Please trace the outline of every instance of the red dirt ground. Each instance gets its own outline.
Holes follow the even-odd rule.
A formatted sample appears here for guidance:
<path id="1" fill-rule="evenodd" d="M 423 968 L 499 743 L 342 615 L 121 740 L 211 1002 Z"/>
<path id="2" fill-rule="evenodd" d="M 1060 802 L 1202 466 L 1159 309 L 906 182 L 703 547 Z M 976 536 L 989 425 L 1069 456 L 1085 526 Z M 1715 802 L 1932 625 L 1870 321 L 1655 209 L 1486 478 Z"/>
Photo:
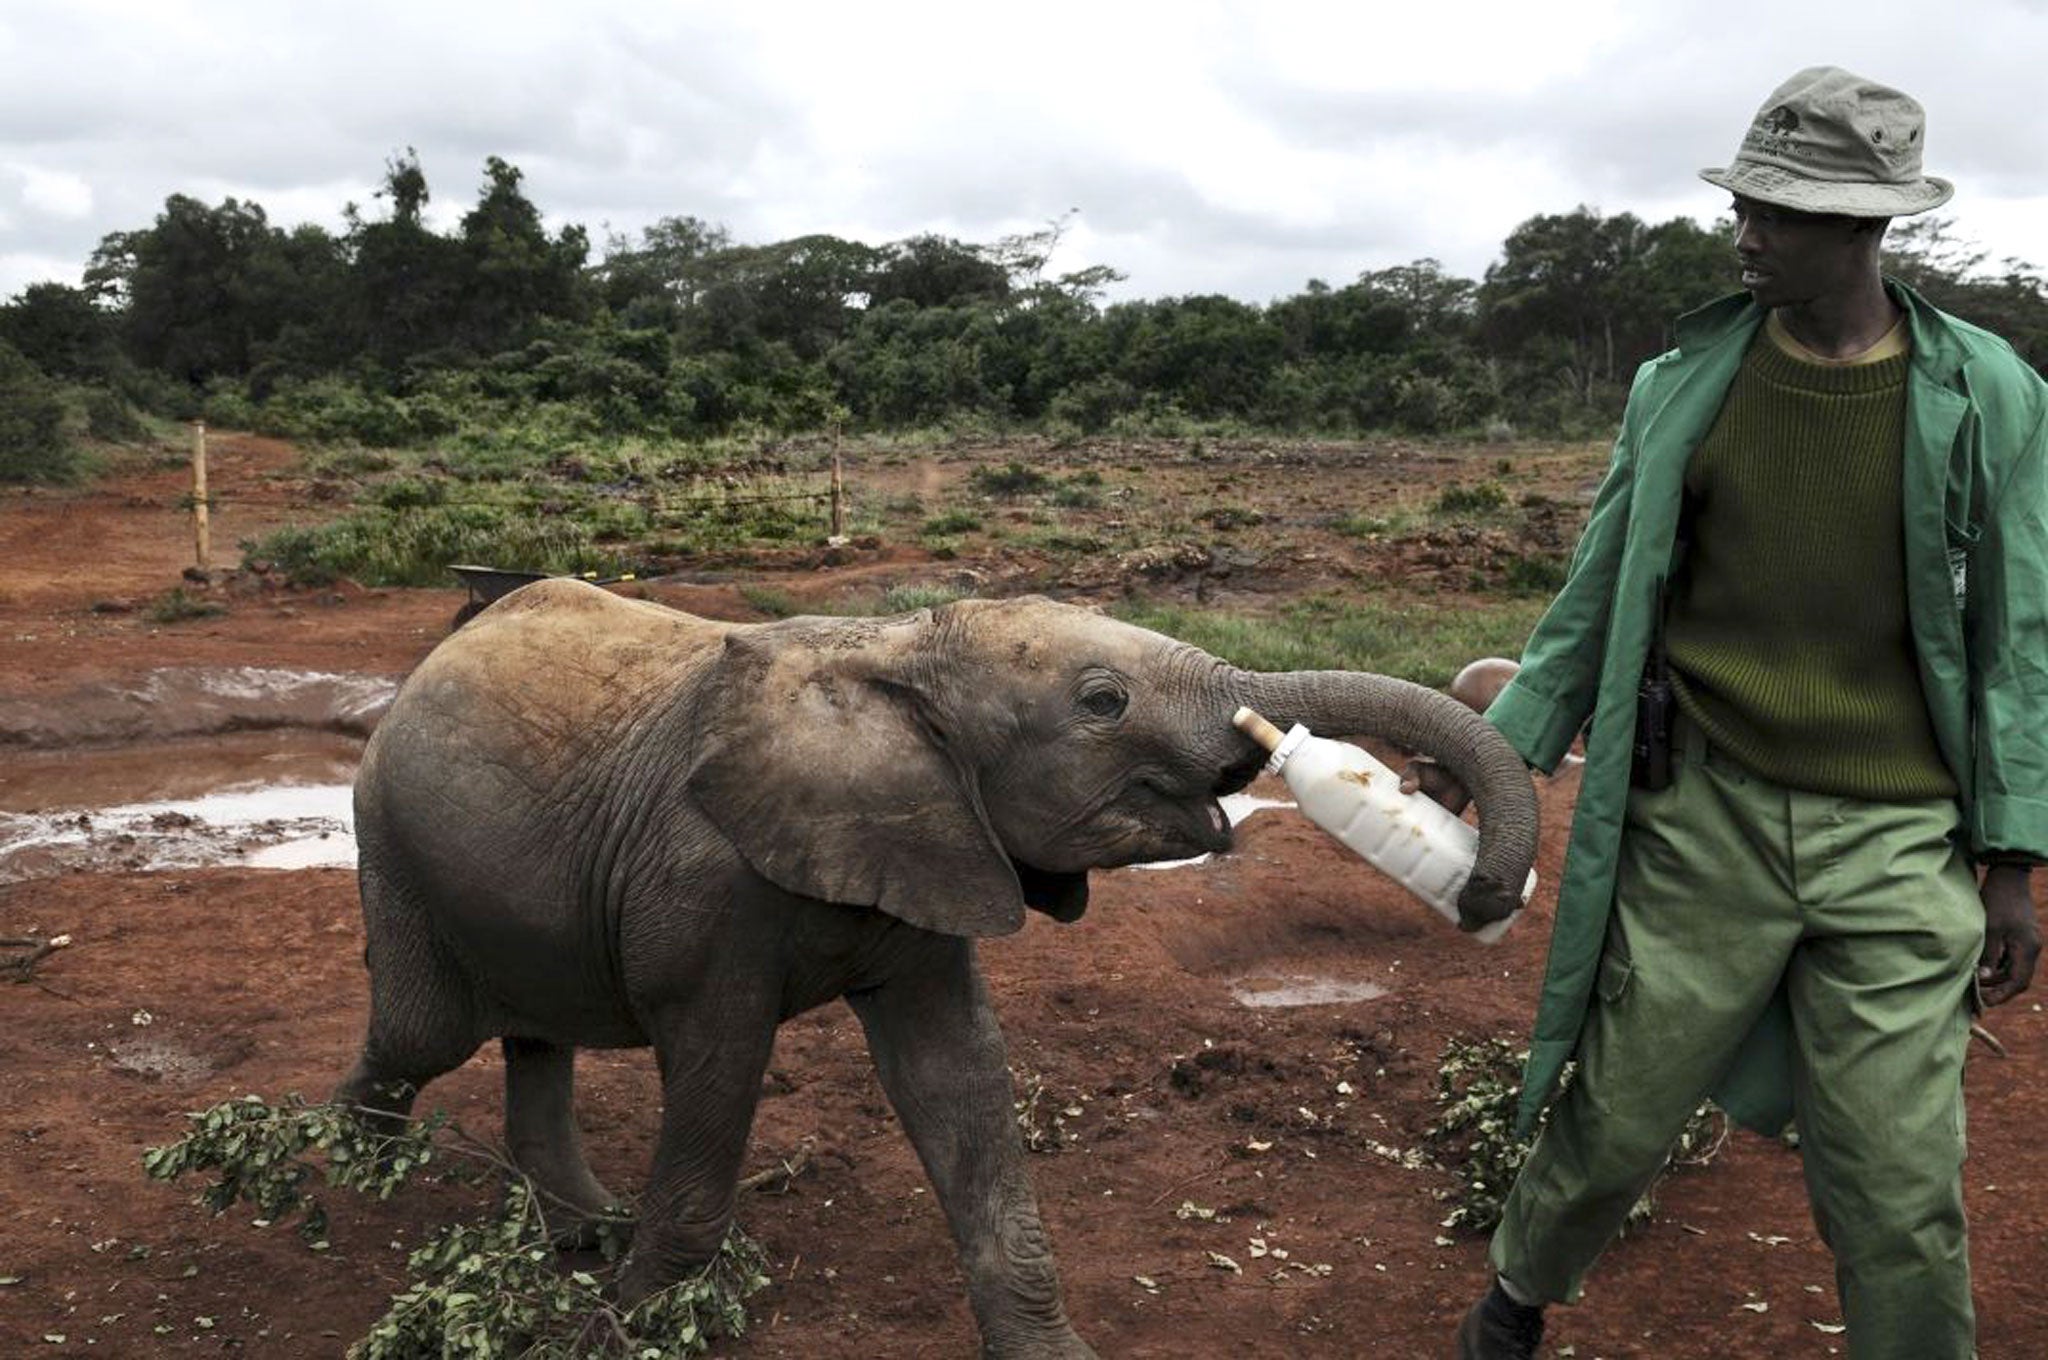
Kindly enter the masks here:
<path id="1" fill-rule="evenodd" d="M 1485 1277 L 1483 1241 L 1441 1230 L 1447 1175 L 1384 1155 L 1417 1146 L 1432 1115 L 1438 1055 L 1451 1036 L 1521 1035 L 1533 1010 L 1573 789 L 1570 777 L 1547 787 L 1538 903 L 1496 949 L 1477 947 L 1381 882 L 1292 811 L 1262 811 L 1242 826 L 1236 853 L 1201 867 L 1099 874 L 1088 917 L 1068 928 L 1040 919 L 982 952 L 1019 1079 L 1039 1078 L 1065 1120 L 1065 1149 L 1030 1159 L 1076 1325 L 1105 1356 L 1436 1357 Z M 252 1228 L 245 1211 L 212 1220 L 188 1201 L 196 1189 L 144 1181 L 140 1151 L 181 1134 L 181 1114 L 242 1093 L 323 1095 L 354 1056 L 367 1001 L 352 872 L 219 869 L 155 873 L 90 872 L 0 887 L 0 936 L 69 933 L 75 943 L 0 994 L 0 1354 L 336 1356 L 382 1312 L 409 1247 L 487 1192 L 441 1186 L 380 1206 L 331 1195 L 333 1250 L 314 1255 L 289 1230 Z M 227 616 L 158 626 L 133 607 L 173 586 L 191 553 L 178 469 L 160 462 L 73 492 L 6 492 L 0 503 L 0 700 L 46 698 L 167 666 L 258 666 L 401 675 L 436 642 L 461 597 L 451 591 L 262 591 L 231 596 Z M 750 1168 L 808 1151 L 809 1165 L 784 1194 L 747 1195 L 740 1218 L 767 1250 L 772 1276 L 738 1357 L 959 1356 L 974 1352 L 973 1328 L 943 1221 L 873 1076 L 851 1013 L 834 1005 L 785 1026 L 755 1129 Z M 1579 1308 L 1556 1312 L 1546 1354 L 1588 1357 L 1820 1357 L 1843 1352 L 1830 1264 L 1808 1218 L 1796 1152 L 1738 1135 L 1715 1163 L 1668 1180 L 1654 1220 L 1608 1253 Z M 1999 1360 L 2048 1355 L 2047 1026 L 2034 993 L 1989 1017 L 2012 1056 L 1972 1051 L 1970 1192 L 1983 1356 Z M 612 1052 L 582 1061 L 579 1104 L 597 1172 L 621 1190 L 640 1183 L 658 1115 L 649 1055 Z M 306 513 L 283 445 L 230 437 L 213 446 L 221 544 Z M 497 1057 L 487 1050 L 422 1100 L 486 1134 L 499 1117 Z M 1231 993 L 1301 976 L 1379 983 L 1385 996 L 1342 1004 L 1252 1009 Z M 649 586 L 654 597 L 710 615 L 748 616 L 731 585 Z M 785 582 L 792 591 L 829 591 L 830 570 Z M 1175 1216 L 1184 1200 L 1219 1212 L 1210 1222 Z"/>

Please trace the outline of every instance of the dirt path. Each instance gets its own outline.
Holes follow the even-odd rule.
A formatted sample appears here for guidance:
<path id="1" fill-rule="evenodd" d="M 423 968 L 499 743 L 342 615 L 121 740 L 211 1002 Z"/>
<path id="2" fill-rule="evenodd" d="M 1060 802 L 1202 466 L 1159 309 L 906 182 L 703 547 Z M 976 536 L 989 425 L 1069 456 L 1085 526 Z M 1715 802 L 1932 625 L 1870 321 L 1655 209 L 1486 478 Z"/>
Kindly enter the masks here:
<path id="1" fill-rule="evenodd" d="M 1260 811 L 1243 825 L 1237 853 L 1203 866 L 1099 875 L 1089 916 L 1069 928 L 1041 919 L 983 952 L 1020 1081 L 1041 1083 L 1063 1150 L 1031 1159 L 1075 1321 L 1105 1356 L 1413 1357 L 1443 1354 L 1454 1321 L 1484 1279 L 1483 1242 L 1442 1230 L 1444 1174 L 1400 1164 L 1432 1116 L 1438 1054 L 1451 1036 L 1519 1035 L 1534 1005 L 1572 790 L 1569 778 L 1549 786 L 1538 905 L 1495 950 L 1478 949 L 1385 887 L 1290 811 Z M 0 886 L 0 935 L 67 932 L 75 942 L 22 985 L 1 983 L 0 1354 L 335 1356 L 380 1313 L 411 1246 L 486 1192 L 442 1186 L 390 1206 L 333 1201 L 333 1250 L 318 1254 L 238 1213 L 209 1221 L 178 1188 L 144 1182 L 139 1152 L 180 1133 L 180 1114 L 244 1092 L 323 1094 L 353 1056 L 366 1002 L 351 871 L 217 869 L 80 872 Z M 398 677 L 436 641 L 461 597 L 457 591 L 261 591 L 233 597 L 225 617 L 153 625 L 140 606 L 177 583 L 189 550 L 179 469 L 160 466 L 79 493 L 6 493 L 0 504 L 0 707 L 130 682 L 160 667 L 248 668 Z M 784 1027 L 755 1133 L 749 1169 L 807 1149 L 810 1164 L 786 1194 L 749 1196 L 741 1217 L 766 1247 L 775 1279 L 737 1356 L 971 1355 L 973 1330 L 942 1219 L 873 1076 L 851 1014 L 835 1005 Z M 1717 1163 L 1670 1180 L 1654 1221 L 1609 1252 L 1582 1306 L 1556 1317 L 1553 1353 L 1590 1357 L 1824 1357 L 1842 1351 L 1830 1267 L 1808 1219 L 1796 1155 L 1772 1142 L 1738 1135 Z M 1970 1194 L 1984 1357 L 2005 1360 L 2048 1354 L 2048 1307 L 2038 1281 L 2048 1254 L 2048 1099 L 2042 1088 L 2048 1025 L 2031 996 L 1991 1019 L 2013 1056 L 1972 1052 Z M 578 1092 L 598 1173 L 624 1189 L 642 1180 L 658 1112 L 646 1053 L 588 1055 Z M 221 544 L 298 515 L 317 515 L 282 445 L 230 437 L 215 442 Z M 490 1051 L 430 1090 L 426 1102 L 489 1134 L 499 1118 L 498 1058 Z M 1329 1005 L 1252 1006 L 1307 978 L 1383 994 Z M 664 587 L 658 597 L 712 614 L 743 609 L 729 582 Z M 176 767 L 204 737 L 126 743 L 127 760 Z M 1237 487 L 1282 497 L 1248 464 L 1227 469 Z M 30 766 L 19 736 L 0 748 L 0 770 Z M 831 567 L 800 584 L 829 590 Z M 1180 1217 L 1184 1201 L 1216 1216 Z"/>

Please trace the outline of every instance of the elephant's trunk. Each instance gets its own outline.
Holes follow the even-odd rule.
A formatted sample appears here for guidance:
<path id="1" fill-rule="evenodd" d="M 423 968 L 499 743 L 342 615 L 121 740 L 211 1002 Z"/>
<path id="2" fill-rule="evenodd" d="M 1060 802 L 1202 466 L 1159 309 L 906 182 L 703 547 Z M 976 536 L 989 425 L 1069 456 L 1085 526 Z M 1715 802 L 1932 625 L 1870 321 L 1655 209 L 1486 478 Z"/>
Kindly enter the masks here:
<path id="1" fill-rule="evenodd" d="M 1472 709 L 1430 688 L 1380 675 L 1356 672 L 1296 672 L 1275 674 L 1235 671 L 1231 675 L 1235 700 L 1256 709 L 1281 728 L 1297 722 L 1322 736 L 1371 736 L 1438 760 L 1459 778 L 1472 795 L 1480 814 L 1477 861 L 1458 903 L 1461 922 L 1470 930 L 1504 918 L 1517 909 L 1537 850 L 1538 810 L 1534 789 L 1522 759 L 1491 724 Z"/>

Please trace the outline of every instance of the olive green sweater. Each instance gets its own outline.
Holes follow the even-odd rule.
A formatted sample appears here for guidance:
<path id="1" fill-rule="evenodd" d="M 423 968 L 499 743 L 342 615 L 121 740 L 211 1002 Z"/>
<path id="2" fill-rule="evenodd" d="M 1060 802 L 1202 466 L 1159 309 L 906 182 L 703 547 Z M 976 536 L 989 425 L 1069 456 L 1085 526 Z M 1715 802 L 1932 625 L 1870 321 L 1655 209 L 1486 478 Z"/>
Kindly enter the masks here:
<path id="1" fill-rule="evenodd" d="M 1881 801 L 1953 796 L 1958 789 L 1936 746 L 1909 632 L 1902 527 L 1902 454 L 1908 355 L 1849 365 L 1809 363 L 1787 352 L 1761 327 L 1710 431 L 1692 455 L 1687 470 L 1688 544 L 1675 580 L 1666 623 L 1669 655 L 1681 710 L 1745 768 L 1788 787 Z"/>

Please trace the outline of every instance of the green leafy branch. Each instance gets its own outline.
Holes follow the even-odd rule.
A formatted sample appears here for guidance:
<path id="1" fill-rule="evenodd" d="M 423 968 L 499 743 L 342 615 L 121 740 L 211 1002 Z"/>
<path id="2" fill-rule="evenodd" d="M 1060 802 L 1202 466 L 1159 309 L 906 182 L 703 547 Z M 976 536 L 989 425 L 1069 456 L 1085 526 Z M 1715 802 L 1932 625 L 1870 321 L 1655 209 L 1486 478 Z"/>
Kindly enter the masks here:
<path id="1" fill-rule="evenodd" d="M 627 1310 L 619 1308 L 610 1285 L 632 1222 L 624 1212 L 599 1218 L 594 1225 L 604 1265 L 596 1270 L 566 1268 L 555 1247 L 541 1191 L 500 1153 L 439 1114 L 390 1132 L 343 1107 L 309 1104 L 294 1094 L 275 1106 L 252 1094 L 188 1116 L 192 1131 L 174 1143 L 144 1152 L 145 1174 L 167 1182 L 196 1171 L 215 1175 L 196 1201 L 217 1215 L 243 1201 L 256 1207 L 260 1227 L 303 1213 L 299 1234 L 317 1250 L 326 1248 L 327 1215 L 311 1189 L 319 1182 L 385 1199 L 429 1166 L 451 1175 L 504 1173 L 509 1183 L 497 1215 L 447 1227 L 407 1257 L 408 1286 L 394 1297 L 387 1313 L 347 1351 L 351 1360 L 429 1360 L 433 1357 L 513 1355 L 541 1360 L 597 1353 L 660 1360 L 704 1354 L 713 1339 L 744 1332 L 746 1298 L 768 1283 L 764 1254 L 737 1226 L 703 1270 Z"/>
<path id="2" fill-rule="evenodd" d="M 1522 1075 L 1529 1053 L 1500 1038 L 1473 1041 L 1454 1039 L 1447 1044 L 1439 1066 L 1438 1113 L 1425 1135 L 1457 1182 L 1441 1196 L 1454 1204 L 1442 1226 L 1486 1233 L 1499 1224 L 1509 1192 L 1533 1145 L 1533 1137 L 1521 1137 L 1516 1130 Z M 1672 1166 L 1701 1166 L 1711 1162 L 1728 1139 L 1726 1115 L 1710 1102 L 1703 1102 L 1688 1119 L 1662 1169 L 1628 1213 L 1625 1228 L 1649 1220 L 1657 1185 Z M 1568 1065 L 1559 1090 L 1568 1085 L 1576 1071 Z"/>

